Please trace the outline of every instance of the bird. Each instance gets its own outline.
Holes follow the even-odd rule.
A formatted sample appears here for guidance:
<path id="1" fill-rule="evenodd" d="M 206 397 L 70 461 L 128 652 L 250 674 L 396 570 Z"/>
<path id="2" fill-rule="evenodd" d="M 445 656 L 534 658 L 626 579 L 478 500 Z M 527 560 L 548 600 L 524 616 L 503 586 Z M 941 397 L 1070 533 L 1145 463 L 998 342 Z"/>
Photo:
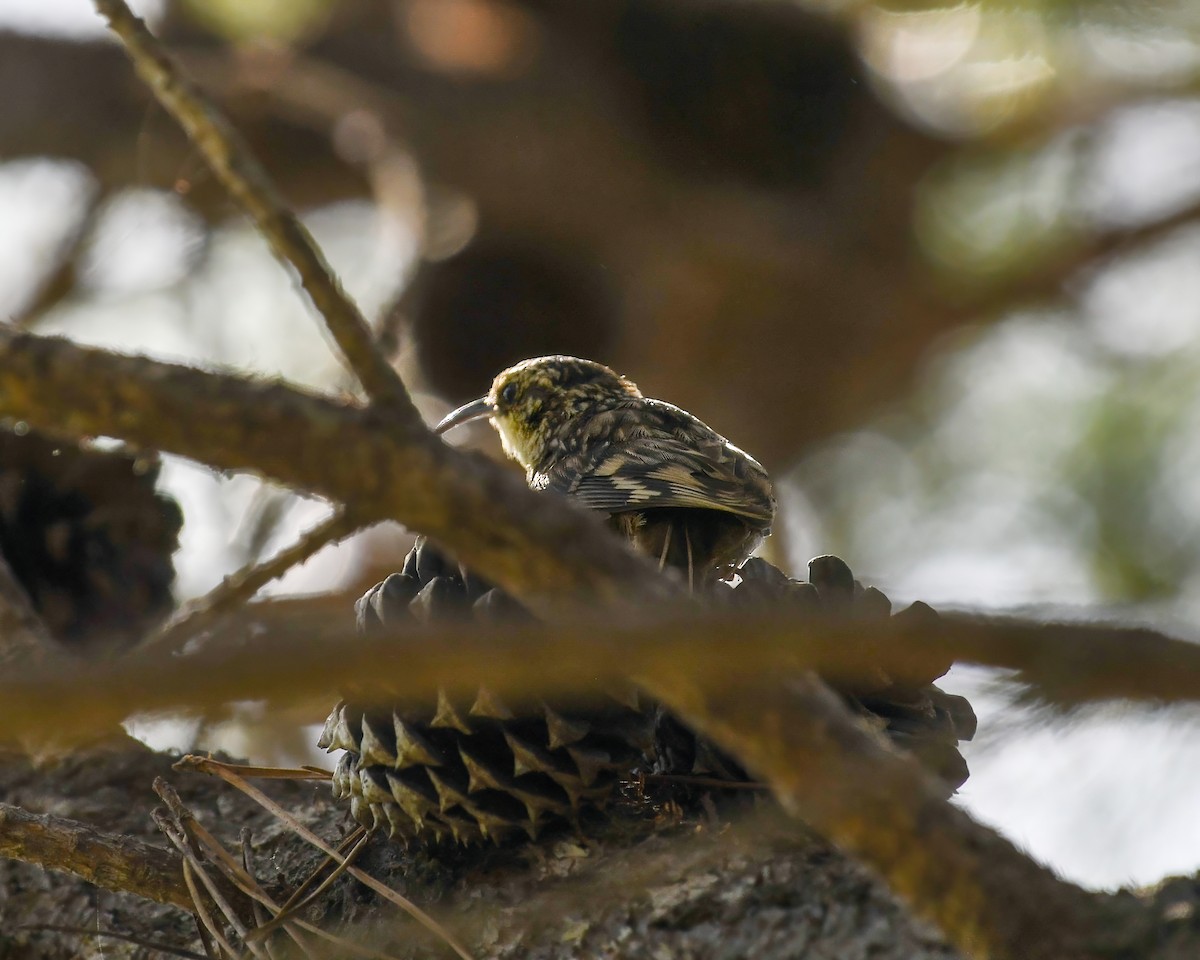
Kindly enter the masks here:
<path id="1" fill-rule="evenodd" d="M 498 373 L 487 394 L 452 411 L 433 428 L 437 436 L 472 421 L 488 419 L 499 434 L 504 453 L 523 467 L 531 489 L 562 495 L 587 508 L 608 515 L 610 527 L 663 567 L 678 568 L 694 592 L 697 582 L 729 578 L 769 534 L 776 507 L 771 479 L 760 463 L 689 412 L 664 401 L 644 396 L 634 382 L 599 362 L 563 355 L 529 358 Z"/>

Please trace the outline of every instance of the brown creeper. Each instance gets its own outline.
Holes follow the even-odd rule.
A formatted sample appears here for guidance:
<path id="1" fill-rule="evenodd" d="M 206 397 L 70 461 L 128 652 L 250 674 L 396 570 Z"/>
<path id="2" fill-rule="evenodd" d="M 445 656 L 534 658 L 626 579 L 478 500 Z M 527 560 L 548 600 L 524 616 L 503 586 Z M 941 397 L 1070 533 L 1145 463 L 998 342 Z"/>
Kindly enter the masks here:
<path id="1" fill-rule="evenodd" d="M 776 507 L 771 482 L 762 465 L 691 414 L 668 403 L 643 396 L 634 383 L 599 363 L 567 356 L 549 356 L 524 361 L 498 374 L 486 396 L 450 412 L 434 429 L 439 434 L 476 419 L 488 418 L 498 431 L 506 454 L 524 467 L 531 488 L 564 494 L 589 508 L 608 514 L 615 529 L 660 563 L 685 571 L 690 583 L 720 575 L 742 563 L 769 533 Z"/>

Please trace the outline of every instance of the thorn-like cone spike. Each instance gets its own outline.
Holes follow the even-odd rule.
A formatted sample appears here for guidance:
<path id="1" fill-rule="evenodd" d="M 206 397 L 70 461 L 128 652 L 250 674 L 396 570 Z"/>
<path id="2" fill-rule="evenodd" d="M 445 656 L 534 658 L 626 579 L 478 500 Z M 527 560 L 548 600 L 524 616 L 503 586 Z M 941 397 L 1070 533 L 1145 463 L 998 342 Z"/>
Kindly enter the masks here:
<path id="1" fill-rule="evenodd" d="M 393 798 L 383 770 L 377 767 L 365 766 L 360 766 L 358 772 L 361 789 L 361 797 L 370 804 L 388 804 Z"/>
<path id="2" fill-rule="evenodd" d="M 605 691 L 609 697 L 628 709 L 635 711 L 641 711 L 640 697 L 638 691 L 632 684 L 624 683 L 618 683 L 607 687 Z"/>
<path id="3" fill-rule="evenodd" d="M 571 747 L 567 752 L 575 762 L 584 785 L 589 787 L 593 785 L 602 771 L 614 768 L 611 756 L 605 751 L 575 747 Z"/>
<path id="4" fill-rule="evenodd" d="M 573 744 L 583 739 L 591 730 L 591 725 L 584 721 L 568 719 L 554 710 L 548 705 L 542 705 L 548 732 L 548 748 L 554 750 Z"/>
<path id="5" fill-rule="evenodd" d="M 351 795 L 350 779 L 356 777 L 354 770 L 356 759 L 355 755 L 350 753 L 343 753 L 336 765 L 332 779 L 333 798 L 341 800 Z"/>
<path id="6" fill-rule="evenodd" d="M 421 826 L 413 822 L 400 807 L 390 803 L 384 803 L 381 807 L 388 822 L 389 838 L 406 841 L 412 838 Z"/>
<path id="7" fill-rule="evenodd" d="M 540 818 L 543 812 L 549 812 L 566 817 L 570 810 L 570 805 L 556 789 L 550 786 L 540 787 L 525 786 L 518 782 L 508 787 L 507 792 L 523 803 L 528 813 L 530 821 L 536 823 Z"/>
<path id="8" fill-rule="evenodd" d="M 393 717 L 396 737 L 397 769 L 418 765 L 425 766 L 440 766 L 443 760 L 436 748 L 411 725 L 400 718 L 397 713 Z"/>
<path id="9" fill-rule="evenodd" d="M 331 751 L 336 748 L 332 746 L 335 733 L 335 728 L 344 706 L 344 702 L 339 702 L 326 718 L 323 729 L 318 739 L 317 744 L 318 747 L 327 751 Z"/>
<path id="10" fill-rule="evenodd" d="M 496 843 L 500 843 L 506 836 L 511 835 L 514 831 L 522 829 L 522 825 L 519 819 L 503 815 L 494 811 L 484 809 L 477 804 L 469 804 L 464 809 L 475 819 L 484 837 Z"/>
<path id="11" fill-rule="evenodd" d="M 533 745 L 519 738 L 509 730 L 505 729 L 503 734 L 513 755 L 513 776 L 518 777 L 528 773 L 549 773 L 553 770 L 562 767 L 548 753 Z"/>
<path id="12" fill-rule="evenodd" d="M 444 729 L 454 729 L 467 736 L 471 735 L 472 730 L 467 720 L 465 720 L 443 689 L 439 689 L 436 713 L 430 723 L 430 727 Z"/>
<path id="13" fill-rule="evenodd" d="M 352 795 L 350 799 L 350 810 L 352 818 L 360 824 L 369 828 L 373 827 L 375 818 L 370 806 L 360 795 Z"/>
<path id="14" fill-rule="evenodd" d="M 513 718 L 513 713 L 497 696 L 485 687 L 480 687 L 475 700 L 469 711 L 469 715 L 499 720 L 509 720 Z"/>
<path id="15" fill-rule="evenodd" d="M 511 784 L 497 772 L 489 768 L 484 761 L 471 755 L 463 745 L 459 743 L 459 753 L 468 774 L 468 790 L 472 793 L 485 789 L 509 790 Z"/>
<path id="16" fill-rule="evenodd" d="M 421 830 L 424 825 L 426 816 L 440 805 L 436 792 L 424 773 L 400 774 L 389 771 L 387 777 L 392 796 L 399 806 Z"/>
<path id="17" fill-rule="evenodd" d="M 358 751 L 360 715 L 342 702 L 328 717 L 320 741 L 328 752 L 339 750 Z"/>
<path id="18" fill-rule="evenodd" d="M 581 801 L 584 799 L 585 791 L 579 778 L 575 776 L 569 777 L 565 775 L 555 775 L 554 779 L 568 797 L 570 809 L 573 813 L 579 810 Z"/>
<path id="19" fill-rule="evenodd" d="M 377 727 L 379 720 L 368 715 L 364 715 L 361 724 L 362 733 L 359 750 L 363 763 L 393 766 L 397 763 L 397 756 L 391 745 L 394 734 L 391 730 Z"/>
<path id="20" fill-rule="evenodd" d="M 439 807 L 443 815 L 453 807 L 458 806 L 467 807 L 470 802 L 466 790 L 460 786 L 454 784 L 445 778 L 439 775 L 437 771 L 431 769 L 427 771 L 430 780 L 437 792 L 440 802 Z"/>
<path id="21" fill-rule="evenodd" d="M 477 824 L 464 814 L 457 812 L 451 812 L 442 815 L 446 826 L 453 838 L 462 845 L 478 843 L 482 840 L 482 832 Z"/>

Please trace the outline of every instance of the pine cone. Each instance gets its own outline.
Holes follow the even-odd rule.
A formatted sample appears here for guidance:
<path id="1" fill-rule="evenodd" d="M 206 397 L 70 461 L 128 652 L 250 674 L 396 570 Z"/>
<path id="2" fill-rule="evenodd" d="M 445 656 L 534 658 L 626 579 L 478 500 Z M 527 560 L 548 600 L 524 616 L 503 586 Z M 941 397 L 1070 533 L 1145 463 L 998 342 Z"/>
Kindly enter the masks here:
<path id="1" fill-rule="evenodd" d="M 391 711 L 363 710 L 343 700 L 329 716 L 318 745 L 329 751 L 344 750 L 332 779 L 335 796 L 349 799 L 352 816 L 364 826 L 386 828 L 393 837 L 478 842 L 485 839 L 499 842 L 516 833 L 535 838 L 547 827 L 574 825 L 600 811 L 616 796 L 617 782 L 636 768 L 653 745 L 653 719 L 631 692 L 568 705 L 544 702 L 534 710 L 515 711 L 483 688 L 471 702 L 454 702 L 441 692 L 435 708 L 403 707 Z M 404 569 L 371 589 L 355 606 L 362 633 L 385 626 L 468 617 L 483 619 L 530 617 L 514 600 L 448 561 L 422 539 L 407 556 Z"/>
<path id="2" fill-rule="evenodd" d="M 152 457 L 135 457 L 86 445 L 60 444 L 37 434 L 0 430 L 0 550 L 52 635 L 67 644 L 92 650 L 129 646 L 172 609 L 173 556 L 183 517 L 175 501 L 154 491 L 160 464 Z"/>
<path id="3" fill-rule="evenodd" d="M 334 795 L 349 799 L 352 814 L 362 825 L 387 827 L 392 837 L 499 841 L 517 832 L 534 838 L 546 824 L 578 824 L 582 817 L 602 810 L 614 798 L 621 775 L 642 771 L 668 775 L 699 775 L 736 782 L 749 779 L 742 766 L 662 708 L 626 700 L 584 705 L 544 704 L 534 712 L 515 713 L 484 689 L 470 704 L 454 703 L 440 694 L 436 708 L 366 712 L 346 702 L 339 703 L 327 721 L 319 745 L 328 750 L 345 750 L 334 773 Z M 356 605 L 360 632 L 403 623 L 461 618 L 530 617 L 516 601 L 448 561 L 422 540 L 407 556 L 404 570 L 374 587 Z M 896 684 L 880 671 L 868 692 L 841 690 L 844 701 L 899 745 L 913 752 L 946 782 L 948 795 L 967 779 L 967 767 L 956 746 L 974 735 L 975 717 L 966 699 L 941 692 L 932 682 L 906 686 Z M 860 585 L 843 560 L 821 556 L 810 563 L 810 582 L 793 580 L 765 561 L 753 559 L 740 568 L 740 582 L 726 598 L 736 605 L 789 603 L 803 616 L 839 611 L 877 620 L 891 615 L 891 602 L 877 589 Z M 897 617 L 936 617 L 925 604 L 915 604 Z M 675 797 L 691 795 L 686 788 L 665 791 Z"/>
<path id="4" fill-rule="evenodd" d="M 870 690 L 837 689 L 847 704 L 888 735 L 893 742 L 913 753 L 947 784 L 949 794 L 958 789 L 969 776 L 968 766 L 958 749 L 959 742 L 972 740 L 976 729 L 976 717 L 967 699 L 946 693 L 932 683 L 950 668 L 950 660 L 934 667 L 921 683 L 898 684 L 880 670 Z M 878 589 L 861 585 L 845 562 L 836 556 L 821 556 L 809 562 L 809 582 L 793 580 L 761 558 L 751 559 L 739 571 L 741 581 L 733 593 L 734 603 L 789 602 L 811 614 L 839 612 L 871 621 L 892 617 L 890 600 Z M 920 623 L 938 617 L 928 605 L 918 602 L 893 616 Z M 660 735 L 670 737 L 676 751 L 680 751 L 678 731 L 670 730 Z M 711 747 L 699 752 L 700 760 L 710 760 Z"/>

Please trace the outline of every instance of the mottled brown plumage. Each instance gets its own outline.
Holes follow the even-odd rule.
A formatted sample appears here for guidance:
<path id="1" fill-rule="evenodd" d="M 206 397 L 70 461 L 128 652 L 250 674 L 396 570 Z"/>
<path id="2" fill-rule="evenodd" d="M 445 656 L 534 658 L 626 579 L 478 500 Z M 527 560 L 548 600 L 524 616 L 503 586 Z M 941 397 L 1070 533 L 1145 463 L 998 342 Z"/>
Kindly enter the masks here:
<path id="1" fill-rule="evenodd" d="M 497 375 L 487 396 L 454 410 L 435 429 L 439 434 L 465 422 L 487 417 L 500 434 L 505 452 L 525 468 L 532 488 L 553 491 L 610 516 L 614 528 L 650 556 L 684 571 L 691 582 L 719 575 L 743 562 L 769 532 L 776 506 L 771 483 L 762 465 L 688 412 L 665 402 L 642 396 L 635 384 L 601 364 L 564 355 L 526 360 Z"/>

